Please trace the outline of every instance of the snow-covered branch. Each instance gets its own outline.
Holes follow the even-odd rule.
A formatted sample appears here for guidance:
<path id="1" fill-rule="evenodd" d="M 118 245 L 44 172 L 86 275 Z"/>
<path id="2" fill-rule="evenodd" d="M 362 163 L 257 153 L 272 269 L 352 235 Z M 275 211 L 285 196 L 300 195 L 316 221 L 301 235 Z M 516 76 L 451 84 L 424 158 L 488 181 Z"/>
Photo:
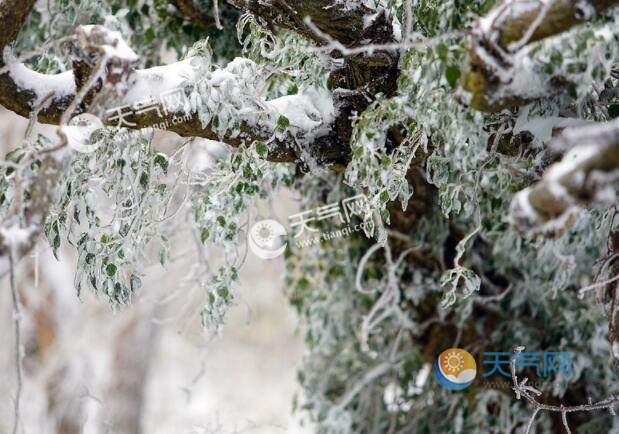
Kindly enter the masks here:
<path id="1" fill-rule="evenodd" d="M 548 168 L 540 182 L 518 193 L 512 203 L 511 213 L 515 222 L 525 227 L 549 232 L 560 231 L 567 224 L 579 207 L 597 204 L 613 205 L 617 203 L 617 191 L 619 184 L 619 119 L 610 122 L 576 129 L 567 129 L 554 143 L 555 147 L 569 150 L 561 161 Z"/>
<path id="2" fill-rule="evenodd" d="M 39 122 L 64 125 L 74 114 L 95 109 L 98 102 L 104 124 L 134 129 L 153 128 L 164 128 L 184 136 L 201 137 L 226 142 L 234 146 L 259 140 L 271 142 L 269 157 L 275 161 L 294 161 L 298 159 L 297 139 L 308 141 L 327 132 L 333 119 L 333 108 L 328 95 L 312 90 L 270 101 L 265 98 L 265 90 L 255 81 L 262 76 L 250 60 L 236 59 L 223 69 L 209 64 L 209 59 L 198 56 L 168 65 L 143 70 L 133 69 L 138 59 L 119 34 L 98 26 L 82 26 L 77 29 L 74 70 L 56 75 L 48 75 L 35 72 L 22 63 L 11 59 L 6 48 L 14 38 L 27 13 L 23 13 L 21 22 L 13 23 L 0 33 L 12 31 L 9 37 L 0 37 L 6 44 L 0 47 L 5 53 L 1 66 L 6 66 L 6 72 L 0 74 L 0 104 L 27 118 L 35 106 L 46 100 L 38 115 Z M 1 4 L 0 15 L 5 16 L 9 10 L 30 8 L 33 4 L 11 1 Z M 223 111 L 229 116 L 229 123 L 237 127 L 228 130 L 222 129 L 214 113 Z M 112 107 L 100 105 L 104 95 L 107 106 L 110 88 L 114 95 L 122 95 Z M 179 101 L 173 108 L 161 101 L 166 95 Z M 96 70 L 93 59 L 102 60 L 102 68 Z M 274 136 L 278 127 L 285 130 Z M 287 118 L 283 129 L 280 119 Z M 83 88 L 90 78 L 88 89 Z"/>
<path id="3" fill-rule="evenodd" d="M 507 86 L 514 78 L 514 74 L 509 73 L 516 65 L 526 60 L 518 57 L 518 52 L 528 44 L 565 32 L 575 26 L 591 20 L 607 9 L 619 4 L 618 0 L 505 0 L 477 22 L 471 33 L 469 44 L 469 56 L 464 67 L 462 78 L 462 88 L 469 94 L 464 100 L 473 108 L 484 111 L 497 111 L 506 107 L 523 104 L 532 99 L 539 98 L 545 95 L 531 93 L 529 87 L 534 84 L 530 81 L 521 90 L 525 93 L 502 94 L 501 88 Z"/>

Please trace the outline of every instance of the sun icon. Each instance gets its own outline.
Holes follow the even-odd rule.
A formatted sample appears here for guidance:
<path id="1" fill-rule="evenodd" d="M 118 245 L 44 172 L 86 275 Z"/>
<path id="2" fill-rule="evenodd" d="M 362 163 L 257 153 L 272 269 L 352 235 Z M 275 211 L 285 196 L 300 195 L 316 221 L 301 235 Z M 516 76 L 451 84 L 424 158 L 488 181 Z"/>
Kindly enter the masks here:
<path id="1" fill-rule="evenodd" d="M 443 351 L 436 360 L 435 367 L 435 374 L 440 384 L 448 390 L 461 390 L 471 385 L 476 375 L 477 369 L 475 359 L 470 353 L 463 349 L 457 348 L 450 348 Z"/>
<path id="2" fill-rule="evenodd" d="M 284 227 L 278 221 L 271 219 L 264 219 L 253 224 L 248 233 L 248 240 L 249 248 L 259 257 L 263 259 L 272 259 L 284 253 L 287 243 L 284 238 L 286 237 L 287 233 Z"/>
<path id="3" fill-rule="evenodd" d="M 264 245 L 269 242 L 275 237 L 274 232 L 272 227 L 267 223 L 263 223 L 258 224 L 260 225 L 256 229 L 255 234 L 256 242 Z"/>
<path id="4" fill-rule="evenodd" d="M 450 372 L 454 373 L 460 371 L 464 366 L 464 359 L 462 355 L 456 351 L 452 351 L 444 356 L 445 368 Z"/>

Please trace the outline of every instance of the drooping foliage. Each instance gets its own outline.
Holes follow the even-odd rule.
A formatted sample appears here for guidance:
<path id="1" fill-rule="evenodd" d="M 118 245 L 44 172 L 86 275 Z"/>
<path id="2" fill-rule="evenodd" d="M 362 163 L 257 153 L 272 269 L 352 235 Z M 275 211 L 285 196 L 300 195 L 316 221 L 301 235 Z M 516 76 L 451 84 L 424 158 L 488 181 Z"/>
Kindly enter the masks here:
<path id="1" fill-rule="evenodd" d="M 374 230 L 300 249 L 291 237 L 286 258 L 286 294 L 304 322 L 308 351 L 298 375 L 304 391 L 295 404 L 298 411 L 306 411 L 320 433 L 419 433 L 514 432 L 524 427 L 532 411 L 514 398 L 508 380 L 453 394 L 442 389 L 431 375 L 432 362 L 444 348 L 461 346 L 478 355 L 485 351 L 508 351 L 521 344 L 531 351 L 568 351 L 574 354 L 574 375 L 569 379 L 559 376 L 543 379 L 540 387 L 546 398 L 570 404 L 619 393 L 604 308 L 589 297 L 578 297 L 578 288 L 593 281 L 616 225 L 614 209 L 581 210 L 569 225 L 557 225 L 543 234 L 522 231 L 512 220 L 509 207 L 515 194 L 533 183 L 556 157 L 549 145 L 557 129 L 572 121 L 610 121 L 618 115 L 616 102 L 607 100 L 603 90 L 618 86 L 610 71 L 619 58 L 619 14 L 613 10 L 590 23 L 525 47 L 515 56 L 507 93 L 543 92 L 547 97 L 495 113 L 483 113 L 466 106 L 468 95 L 460 87 L 469 41 L 467 31 L 497 2 L 477 0 L 412 2 L 412 42 L 400 50 L 397 90 L 393 95 L 377 95 L 366 110 L 353 116 L 349 158 L 344 171 L 322 166 L 306 148 L 320 132 L 302 132 L 300 127 L 319 119 L 288 116 L 254 101 L 296 96 L 301 103 L 332 91 L 328 76 L 338 62 L 313 42 L 290 30 L 268 26 L 254 15 L 241 15 L 222 5 L 222 30 L 205 29 L 187 20 L 168 2 L 50 0 L 47 10 L 33 12 L 13 51 L 25 54 L 53 36 L 68 35 L 76 25 L 98 23 L 120 31 L 146 67 L 193 56 L 200 57 L 199 76 L 214 80 L 224 69 L 229 85 L 194 86 L 192 95 L 203 103 L 197 109 L 203 126 L 213 125 L 220 138 L 243 135 L 242 122 L 250 115 L 266 126 L 264 137 L 234 147 L 187 138 L 163 151 L 151 132 L 98 131 L 96 152 L 71 156 L 43 230 L 54 251 L 67 241 L 80 252 L 75 287 L 105 294 L 113 304 L 128 304 L 148 263 L 173 267 L 175 228 L 188 226 L 196 241 L 196 269 L 190 274 L 204 294 L 203 324 L 211 331 L 223 326 L 227 308 L 235 302 L 235 280 L 247 254 L 246 231 L 256 219 L 255 207 L 273 199 L 281 188 L 291 189 L 300 199 L 300 209 L 312 209 L 362 193 L 369 199 Z M 10 176 L 24 155 L 46 145 L 44 137 L 29 137 L 8 159 L 0 183 L 3 213 L 7 213 L 18 188 Z M 29 61 L 40 72 L 59 72 L 70 68 L 64 44 L 52 45 Z M 399 40 L 403 41 L 409 1 L 381 2 Z M 611 414 L 571 415 L 581 432 L 605 432 L 611 422 Z M 297 164 L 267 161 L 276 142 L 292 137 L 300 160 Z M 539 413 L 535 426 L 536 432 L 550 432 L 555 423 L 549 413 Z M 566 84 L 562 92 L 551 91 L 558 76 Z M 200 156 L 208 152 L 219 158 L 200 165 Z M 193 87 L 196 78 L 188 77 L 184 85 Z M 211 10 L 210 2 L 202 1 L 203 10 Z M 394 147 L 395 131 L 402 137 Z"/>

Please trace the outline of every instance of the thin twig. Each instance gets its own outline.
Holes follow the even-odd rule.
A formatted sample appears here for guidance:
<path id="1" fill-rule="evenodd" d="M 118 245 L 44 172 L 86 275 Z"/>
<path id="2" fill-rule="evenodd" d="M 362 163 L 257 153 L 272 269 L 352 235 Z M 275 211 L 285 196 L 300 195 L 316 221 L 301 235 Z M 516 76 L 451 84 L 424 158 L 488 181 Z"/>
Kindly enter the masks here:
<path id="1" fill-rule="evenodd" d="M 215 22 L 215 25 L 218 30 L 223 30 L 223 27 L 221 23 L 220 18 L 219 7 L 218 0 L 212 0 L 213 2 L 213 14 Z"/>
<path id="2" fill-rule="evenodd" d="M 45 42 L 41 46 L 34 50 L 26 53 L 11 61 L 9 65 L 0 68 L 0 74 L 4 74 L 10 71 L 11 67 L 16 63 L 23 63 L 24 61 L 41 54 L 48 48 L 51 46 L 59 44 L 73 40 L 75 37 L 74 35 L 70 35 L 53 40 Z"/>
<path id="3" fill-rule="evenodd" d="M 591 401 L 587 404 L 576 405 L 572 406 L 557 405 L 550 405 L 538 402 L 536 396 L 540 396 L 542 392 L 535 388 L 527 385 L 528 378 L 519 381 L 515 371 L 515 363 L 517 355 L 521 353 L 525 347 L 521 346 L 515 348 L 510 361 L 510 368 L 513 385 L 512 387 L 518 400 L 522 397 L 534 406 L 534 411 L 525 430 L 525 434 L 529 434 L 535 417 L 540 410 L 561 413 L 563 423 L 568 434 L 571 434 L 567 421 L 567 413 L 575 412 L 590 411 L 604 409 L 608 410 L 611 414 L 615 414 L 614 406 L 619 402 L 619 396 L 611 396 L 603 400 L 596 402 Z"/>
<path id="4" fill-rule="evenodd" d="M 591 290 L 605 286 L 609 284 L 618 280 L 619 280 L 619 274 L 618 274 L 613 277 L 609 279 L 586 286 L 581 288 L 578 292 L 578 296 L 581 298 L 583 297 L 585 293 Z"/>
<path id="5" fill-rule="evenodd" d="M 428 38 L 417 36 L 421 39 L 414 41 L 413 40 L 396 43 L 372 44 L 364 45 L 356 47 L 348 47 L 321 30 L 313 23 L 310 17 L 305 17 L 304 22 L 307 27 L 316 37 L 325 41 L 326 45 L 315 47 L 310 47 L 308 50 L 318 52 L 327 52 L 335 50 L 339 51 L 343 56 L 350 56 L 358 54 L 372 54 L 377 51 L 396 51 L 415 48 L 423 48 L 430 47 L 443 41 L 450 38 L 467 36 L 467 32 L 462 30 L 447 32 L 439 36 Z"/>
<path id="6" fill-rule="evenodd" d="M 13 253 L 13 249 L 12 245 L 8 245 L 8 253 L 10 276 L 10 284 L 13 307 L 13 317 L 15 332 L 15 355 L 17 382 L 16 395 L 14 403 L 14 417 L 13 434 L 17 434 L 18 432 L 20 416 L 20 403 L 23 383 L 22 378 L 21 355 L 21 331 L 20 327 L 21 319 L 21 314 L 20 305 L 15 282 L 15 275 Z"/>

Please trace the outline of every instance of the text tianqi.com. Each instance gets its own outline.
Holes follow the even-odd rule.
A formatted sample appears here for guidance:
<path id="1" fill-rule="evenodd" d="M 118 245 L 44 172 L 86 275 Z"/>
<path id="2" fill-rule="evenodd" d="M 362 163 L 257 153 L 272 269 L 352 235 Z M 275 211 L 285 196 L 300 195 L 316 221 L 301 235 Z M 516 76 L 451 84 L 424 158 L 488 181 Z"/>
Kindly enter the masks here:
<path id="1" fill-rule="evenodd" d="M 373 229 L 373 221 L 370 217 L 370 205 L 366 196 L 361 194 L 330 204 L 298 213 L 288 216 L 289 226 L 297 248 L 300 249 L 318 244 L 322 241 L 328 241 L 348 236 L 352 233 L 362 231 L 369 234 Z M 287 246 L 288 231 L 279 221 L 272 219 L 265 219 L 255 222 L 250 229 L 248 235 L 248 243 L 249 247 L 255 255 L 263 259 L 270 259 L 275 258 L 283 254 Z M 319 222 L 331 219 L 337 225 L 337 229 L 324 231 L 312 226 L 312 222 Z M 352 219 L 356 216 L 361 222 Z"/>

